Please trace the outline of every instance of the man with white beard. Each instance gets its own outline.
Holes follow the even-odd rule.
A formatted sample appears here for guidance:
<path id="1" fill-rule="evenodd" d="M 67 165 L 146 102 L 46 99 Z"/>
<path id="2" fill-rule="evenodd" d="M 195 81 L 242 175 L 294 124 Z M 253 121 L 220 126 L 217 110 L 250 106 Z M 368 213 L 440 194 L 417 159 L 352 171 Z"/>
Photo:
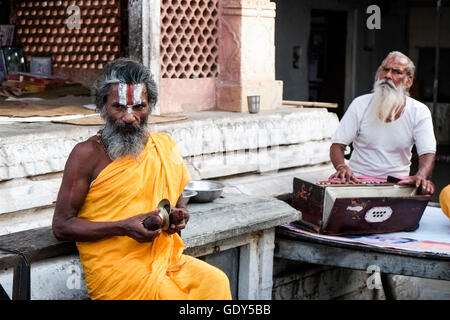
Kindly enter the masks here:
<path id="1" fill-rule="evenodd" d="M 409 90 L 413 83 L 415 67 L 412 61 L 405 55 L 397 51 L 388 54 L 378 69 L 375 78 L 373 93 L 360 96 L 354 99 L 341 120 L 338 128 L 332 137 L 332 144 L 330 148 L 330 157 L 336 171 L 329 179 L 338 179 L 342 182 L 359 183 L 358 176 L 367 176 L 385 179 L 390 176 L 401 179 L 400 184 L 414 185 L 421 188 L 421 194 L 433 194 L 435 190 L 433 183 L 428 179 L 434 167 L 436 144 L 433 128 L 431 114 L 427 106 L 409 96 Z M 414 175 L 410 175 L 410 168 L 413 144 L 415 145 L 419 159 L 418 171 Z M 347 166 L 344 160 L 344 152 L 349 143 L 353 143 L 353 151 Z"/>

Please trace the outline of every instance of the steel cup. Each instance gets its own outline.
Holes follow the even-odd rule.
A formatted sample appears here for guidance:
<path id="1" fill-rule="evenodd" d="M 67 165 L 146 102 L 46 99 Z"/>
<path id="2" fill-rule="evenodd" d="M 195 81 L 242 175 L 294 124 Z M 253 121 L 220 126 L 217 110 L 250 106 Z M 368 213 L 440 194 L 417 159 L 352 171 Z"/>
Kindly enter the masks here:
<path id="1" fill-rule="evenodd" d="M 260 96 L 258 95 L 255 95 L 251 96 L 247 96 L 248 108 L 249 113 L 258 113 L 260 109 Z"/>

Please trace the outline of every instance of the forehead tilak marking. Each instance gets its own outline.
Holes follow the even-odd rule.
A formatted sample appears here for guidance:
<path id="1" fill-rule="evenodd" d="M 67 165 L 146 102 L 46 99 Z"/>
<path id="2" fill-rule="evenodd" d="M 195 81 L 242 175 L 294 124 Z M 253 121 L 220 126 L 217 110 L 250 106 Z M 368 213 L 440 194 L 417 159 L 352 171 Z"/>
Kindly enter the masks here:
<path id="1" fill-rule="evenodd" d="M 134 84 L 118 83 L 118 91 L 119 103 L 123 105 L 130 106 L 131 106 L 142 103 L 142 96 L 143 84 Z"/>
<path id="2" fill-rule="evenodd" d="M 133 90 L 134 104 L 138 104 L 142 103 L 142 96 L 143 84 L 137 84 L 133 85 Z"/>
<path id="3" fill-rule="evenodd" d="M 127 105 L 127 98 L 126 100 L 127 94 L 127 85 L 124 83 L 119 83 L 118 86 L 118 91 L 119 103 L 122 105 Z"/>

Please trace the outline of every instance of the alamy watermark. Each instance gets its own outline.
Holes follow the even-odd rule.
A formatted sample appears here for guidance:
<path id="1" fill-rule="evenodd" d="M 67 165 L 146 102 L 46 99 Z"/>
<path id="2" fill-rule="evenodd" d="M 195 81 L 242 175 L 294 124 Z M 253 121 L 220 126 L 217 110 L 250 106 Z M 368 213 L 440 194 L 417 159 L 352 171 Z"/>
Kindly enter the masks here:
<path id="1" fill-rule="evenodd" d="M 70 15 L 67 20 L 67 22 L 66 24 L 69 29 L 80 29 L 81 27 L 80 21 L 81 17 L 81 12 L 79 7 L 75 5 L 71 5 L 67 8 L 66 13 Z"/>
<path id="2" fill-rule="evenodd" d="M 380 271 L 380 267 L 376 265 L 370 265 L 365 272 L 369 274 L 369 275 L 366 281 L 367 288 L 371 290 L 375 289 L 380 290 L 378 289 L 382 289 L 382 285 Z"/>
<path id="3" fill-rule="evenodd" d="M 377 5 L 371 5 L 367 7 L 366 12 L 369 15 L 366 21 L 366 27 L 370 30 L 381 29 L 381 8 Z M 70 15 L 67 20 L 66 26 L 70 29 L 81 29 L 81 11 L 79 6 L 75 5 L 71 5 L 66 9 L 66 13 Z"/>
<path id="4" fill-rule="evenodd" d="M 367 7 L 366 12 L 366 13 L 371 15 L 366 19 L 366 27 L 370 30 L 377 29 L 381 29 L 381 11 L 379 6 L 377 5 L 371 5 Z"/>
<path id="5" fill-rule="evenodd" d="M 81 282 L 82 278 L 81 273 L 81 268 L 77 265 L 72 264 L 67 268 L 66 273 L 69 274 L 69 275 L 66 281 L 66 287 L 71 290 L 76 289 L 80 289 L 81 287 Z"/>

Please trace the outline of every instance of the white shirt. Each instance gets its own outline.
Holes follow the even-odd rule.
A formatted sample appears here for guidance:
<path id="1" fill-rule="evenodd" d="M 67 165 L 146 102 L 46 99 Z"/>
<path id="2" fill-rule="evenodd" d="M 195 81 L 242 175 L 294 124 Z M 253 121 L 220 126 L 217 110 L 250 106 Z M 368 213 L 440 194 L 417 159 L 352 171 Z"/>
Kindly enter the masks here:
<path id="1" fill-rule="evenodd" d="M 406 105 L 403 113 L 397 120 L 387 123 L 382 122 L 374 118 L 370 109 L 371 101 L 373 94 L 367 94 L 358 97 L 353 100 L 340 122 L 338 128 L 332 137 L 332 142 L 347 145 L 353 142 L 353 151 L 349 163 L 350 169 L 357 175 L 364 175 L 385 178 L 389 175 L 396 177 L 403 177 L 409 175 L 413 145 L 415 144 L 418 155 L 436 152 L 436 142 L 434 134 L 431 113 L 426 105 L 410 97 L 406 97 Z"/>

